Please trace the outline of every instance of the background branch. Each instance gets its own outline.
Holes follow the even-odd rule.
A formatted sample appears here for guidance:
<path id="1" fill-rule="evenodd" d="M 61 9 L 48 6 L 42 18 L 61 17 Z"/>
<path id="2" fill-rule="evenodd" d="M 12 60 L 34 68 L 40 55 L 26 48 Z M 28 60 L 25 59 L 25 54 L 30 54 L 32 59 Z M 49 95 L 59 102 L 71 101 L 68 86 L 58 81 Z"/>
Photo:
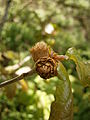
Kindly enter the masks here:
<path id="1" fill-rule="evenodd" d="M 33 75 L 35 72 L 35 68 L 32 69 L 32 70 L 26 73 L 21 74 L 21 75 L 11 79 L 3 82 L 1 83 L 0 84 L 0 88 L 4 87 L 5 86 L 18 81 L 24 78 L 24 77 Z"/>
<path id="2" fill-rule="evenodd" d="M 7 20 L 8 13 L 11 1 L 12 0 L 7 0 L 6 5 L 5 12 L 3 17 L 0 23 L 0 31 L 1 31 L 4 25 L 4 24 Z"/>

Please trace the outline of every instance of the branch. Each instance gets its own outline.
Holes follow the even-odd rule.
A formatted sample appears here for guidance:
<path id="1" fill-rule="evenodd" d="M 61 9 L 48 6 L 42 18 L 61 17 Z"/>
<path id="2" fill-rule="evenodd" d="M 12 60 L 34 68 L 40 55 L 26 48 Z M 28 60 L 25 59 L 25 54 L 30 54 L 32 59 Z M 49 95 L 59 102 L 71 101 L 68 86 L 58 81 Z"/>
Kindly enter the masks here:
<path id="1" fill-rule="evenodd" d="M 24 73 L 16 77 L 9 80 L 5 81 L 1 83 L 0 84 L 0 88 L 4 87 L 5 86 L 18 81 L 24 78 L 24 77 L 33 75 L 36 71 L 34 67 L 32 70 L 26 73 Z"/>
<path id="2" fill-rule="evenodd" d="M 7 0 L 5 11 L 4 15 L 1 22 L 0 23 L 0 31 L 1 31 L 3 27 L 5 22 L 7 21 L 8 11 L 10 6 L 11 0 Z"/>
<path id="3" fill-rule="evenodd" d="M 10 72 L 10 73 L 13 72 L 19 68 L 24 64 L 30 60 L 31 56 L 28 56 L 26 57 L 21 61 L 18 63 L 11 66 L 9 66 L 5 67 L 5 71 Z"/>
<path id="4" fill-rule="evenodd" d="M 21 6 L 15 14 L 12 14 L 12 19 L 11 17 L 12 21 L 16 16 L 20 15 L 23 10 L 29 6 L 32 2 L 32 0 L 31 0 L 27 2 L 23 5 L 22 4 L 22 8 Z M 8 19 L 8 21 L 9 21 L 9 20 Z"/>
<path id="5" fill-rule="evenodd" d="M 88 8 L 90 7 L 86 8 L 82 6 L 74 3 L 69 4 L 65 2 L 67 1 L 64 0 L 60 0 L 62 1 L 58 1 L 57 3 L 63 5 L 65 7 L 71 7 L 71 8 L 79 10 L 82 9 L 85 11 L 86 9 L 86 11 L 90 9 Z"/>

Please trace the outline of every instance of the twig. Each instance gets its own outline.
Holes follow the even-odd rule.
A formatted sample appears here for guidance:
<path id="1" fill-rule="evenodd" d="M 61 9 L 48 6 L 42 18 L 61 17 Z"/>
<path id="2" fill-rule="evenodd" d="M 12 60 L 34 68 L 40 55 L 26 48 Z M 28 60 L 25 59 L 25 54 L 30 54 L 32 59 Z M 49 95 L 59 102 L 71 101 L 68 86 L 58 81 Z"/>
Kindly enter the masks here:
<path id="1" fill-rule="evenodd" d="M 4 15 L 0 24 L 0 31 L 1 31 L 3 27 L 5 22 L 7 21 L 8 11 L 10 6 L 11 0 L 7 0 L 5 11 Z"/>
<path id="2" fill-rule="evenodd" d="M 22 11 L 30 5 L 31 2 L 32 4 L 32 0 L 29 1 L 23 5 L 21 5 L 23 6 L 19 8 L 18 12 L 13 15 L 11 19 L 13 19 L 17 16 L 21 14 Z M 8 19 L 8 21 L 9 21 L 9 20 Z"/>
<path id="3" fill-rule="evenodd" d="M 59 6 L 59 4 L 60 4 L 64 6 L 64 7 L 68 7 L 79 10 L 82 9 L 85 11 L 85 10 L 88 11 L 90 7 L 86 8 L 80 5 L 73 3 L 69 4 L 65 2 L 67 1 L 64 0 L 59 1 L 57 2 Z M 89 4 L 90 4 L 90 3 L 89 2 Z"/>
<path id="4" fill-rule="evenodd" d="M 23 5 L 21 9 L 19 10 L 21 11 L 29 5 L 30 5 L 31 2 L 32 4 L 32 0 L 29 1 Z"/>
<path id="5" fill-rule="evenodd" d="M 4 87 L 5 86 L 18 81 L 24 78 L 24 77 L 33 75 L 36 71 L 34 67 L 32 70 L 26 73 L 21 74 L 21 75 L 11 79 L 3 82 L 1 83 L 0 84 L 0 88 Z"/>
<path id="6" fill-rule="evenodd" d="M 1 22 L 0 23 L 0 31 L 1 31 L 4 25 L 4 23 L 8 21 L 7 18 L 10 5 L 12 0 L 7 0 L 5 11 L 4 15 Z M 29 2 L 25 3 L 22 7 L 18 12 L 18 14 L 25 8 L 33 1 L 31 0 Z M 15 17 L 14 15 L 13 18 Z M 16 15 L 16 14 L 15 13 L 15 15 Z"/>
<path id="7" fill-rule="evenodd" d="M 11 66 L 9 66 L 5 67 L 5 69 L 8 73 L 10 70 L 10 73 L 13 72 L 19 68 L 24 64 L 30 60 L 31 56 L 28 56 L 26 57 L 21 61 L 18 63 Z"/>

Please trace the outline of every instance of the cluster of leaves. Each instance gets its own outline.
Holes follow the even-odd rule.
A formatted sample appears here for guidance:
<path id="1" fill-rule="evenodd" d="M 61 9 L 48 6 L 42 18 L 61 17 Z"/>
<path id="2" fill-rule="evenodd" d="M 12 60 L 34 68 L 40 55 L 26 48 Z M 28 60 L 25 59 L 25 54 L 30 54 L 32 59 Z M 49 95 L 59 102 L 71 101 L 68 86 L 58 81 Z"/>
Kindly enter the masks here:
<path id="1" fill-rule="evenodd" d="M 34 44 L 39 41 L 43 40 L 49 44 L 54 50 L 60 54 L 64 54 L 68 48 L 73 46 L 76 47 L 83 58 L 88 61 L 90 59 L 90 55 L 89 28 L 89 0 L 76 0 L 53 0 L 55 1 L 49 0 L 32 0 L 34 1 L 13 0 L 10 5 L 8 16 L 7 20 L 3 27 L 2 31 L 0 31 L 0 82 L 15 76 L 14 71 L 6 71 L 6 68 L 10 65 L 16 64 L 18 63 L 29 54 L 29 50 L 32 46 Z M 4 90 L 0 90 L 0 119 L 5 120 L 9 119 L 10 120 L 14 119 L 19 120 L 30 120 L 28 119 L 35 120 L 46 120 L 49 118 L 50 110 L 50 105 L 54 98 L 53 96 L 55 89 L 57 79 L 56 77 L 48 81 L 44 81 L 37 76 L 27 78 L 28 82 L 28 89 L 26 90 L 25 83 L 23 88 L 23 84 L 17 83 L 16 87 L 10 86 Z M 89 88 L 84 88 L 80 85 L 75 69 L 75 65 L 70 61 L 64 63 L 65 67 L 68 68 L 69 76 L 72 84 L 72 88 L 74 97 L 74 119 L 77 120 L 85 119 L 89 120 L 90 112 L 89 114 L 90 106 L 89 102 L 90 98 Z M 76 63 L 79 76 L 81 83 L 85 85 L 90 84 L 88 81 L 88 77 L 90 80 L 90 76 L 87 76 L 87 72 L 89 74 L 88 66 L 86 67 L 85 63 L 81 62 L 80 58 L 78 58 L 77 53 L 67 51 L 67 55 Z M 51 25 L 54 29 L 52 33 L 48 34 L 45 30 L 47 25 Z M 5 2 L 0 2 L 0 10 L 2 17 L 4 13 L 4 9 Z M 32 59 L 30 62 L 25 63 L 24 66 L 32 67 L 33 65 Z M 13 89 L 16 93 L 11 96 Z M 8 99 L 8 96 L 14 98 L 11 100 Z M 83 82 L 84 79 L 88 82 Z M 83 71 L 85 67 L 86 71 Z M 79 61 L 76 62 L 77 58 Z M 7 94 L 6 95 L 6 90 L 7 90 Z M 21 89 L 24 88 L 24 92 L 23 89 Z"/>
<path id="2" fill-rule="evenodd" d="M 71 89 L 69 78 L 68 74 L 64 67 L 60 62 L 57 69 L 58 73 L 58 77 L 60 80 L 58 80 L 58 84 L 56 86 L 55 99 L 56 100 L 52 103 L 51 108 L 50 120 L 56 120 L 61 119 L 59 120 L 63 119 L 72 120 L 73 118 L 73 101 Z M 76 65 L 76 68 L 80 81 L 84 87 L 90 86 L 90 63 L 84 63 L 81 58 L 76 49 L 74 48 L 69 48 L 69 49 L 66 54 L 69 58 L 70 59 L 74 61 Z M 59 81 L 62 80 L 64 82 Z"/>

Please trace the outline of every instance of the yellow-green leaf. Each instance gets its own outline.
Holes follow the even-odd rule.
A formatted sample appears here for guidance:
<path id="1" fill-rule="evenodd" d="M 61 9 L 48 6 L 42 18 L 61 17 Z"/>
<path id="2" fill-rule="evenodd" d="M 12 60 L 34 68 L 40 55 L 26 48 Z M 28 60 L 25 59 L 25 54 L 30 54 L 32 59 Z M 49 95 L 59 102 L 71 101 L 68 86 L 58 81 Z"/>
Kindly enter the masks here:
<path id="1" fill-rule="evenodd" d="M 83 85 L 83 86 L 87 87 L 85 86 L 90 86 L 90 63 L 86 62 L 84 62 L 81 58 L 79 54 L 75 48 L 69 48 L 66 54 L 69 58 L 70 59 L 74 61 L 76 65 L 76 69 L 80 80 Z"/>
<path id="2" fill-rule="evenodd" d="M 52 104 L 51 107 L 51 111 L 49 120 L 73 120 L 73 99 L 72 95 L 71 86 L 69 79 L 68 74 L 66 71 L 66 70 L 62 64 L 63 63 L 59 63 L 57 70 L 58 72 L 58 77 L 59 79 L 57 83 L 55 95 L 55 100 Z"/>
<path id="3" fill-rule="evenodd" d="M 5 87 L 5 91 L 6 95 L 8 98 L 9 99 L 13 99 L 13 97 L 14 97 L 16 93 L 16 88 L 17 90 L 16 85 L 16 83 L 12 83 L 14 84 L 11 84 Z"/>

